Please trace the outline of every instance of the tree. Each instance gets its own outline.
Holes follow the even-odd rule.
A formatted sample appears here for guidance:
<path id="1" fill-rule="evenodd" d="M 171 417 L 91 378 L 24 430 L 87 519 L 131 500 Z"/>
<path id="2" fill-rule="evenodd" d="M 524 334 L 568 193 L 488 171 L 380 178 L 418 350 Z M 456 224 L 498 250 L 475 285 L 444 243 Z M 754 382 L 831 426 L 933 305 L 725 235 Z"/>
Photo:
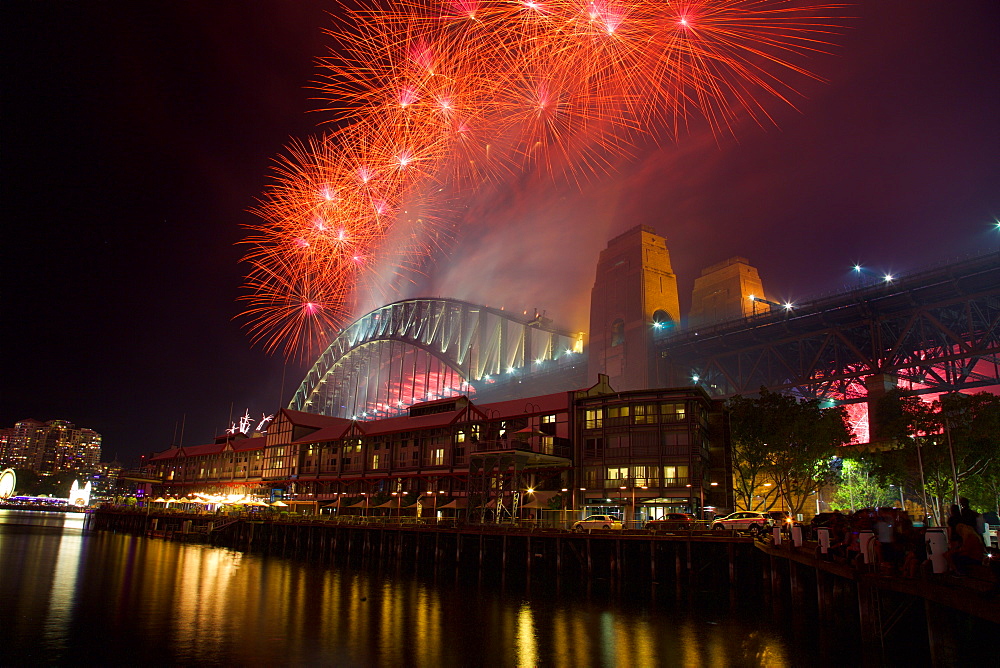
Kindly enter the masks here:
<path id="1" fill-rule="evenodd" d="M 771 462 L 773 450 L 771 435 L 777 426 L 769 423 L 772 413 L 761 413 L 758 399 L 735 396 L 728 401 L 731 418 L 734 490 L 738 506 L 748 510 L 763 510 L 774 506 L 780 488 L 772 484 L 765 486 L 771 479 Z"/>
<path id="2" fill-rule="evenodd" d="M 776 494 L 782 497 L 792 514 L 800 513 L 808 497 L 821 487 L 838 480 L 838 467 L 834 457 L 837 447 L 849 441 L 852 435 L 843 408 L 821 408 L 819 400 L 798 400 L 793 397 L 770 392 L 762 387 L 757 398 L 735 397 L 730 401 L 736 494 L 746 508 L 772 507 Z M 758 495 L 758 490 L 768 480 L 773 482 L 773 491 Z M 760 496 L 760 501 L 754 504 L 755 496 Z"/>
<path id="3" fill-rule="evenodd" d="M 943 395 L 931 404 L 895 389 L 882 399 L 877 408 L 882 434 L 891 439 L 895 447 L 877 458 L 878 473 L 884 478 L 905 481 L 907 487 L 917 489 L 926 500 L 925 506 L 939 524 L 944 520 L 947 508 L 958 494 L 976 498 L 980 504 L 995 508 L 1000 502 L 1000 453 L 997 446 L 1000 435 L 1000 397 L 987 393 L 968 395 L 955 393 Z"/>
<path id="4" fill-rule="evenodd" d="M 850 459 L 844 458 L 840 481 L 833 497 L 833 502 L 836 507 L 856 509 L 889 506 L 896 500 L 890 491 L 887 483 L 874 472 L 875 467 L 870 463 L 862 459 Z"/>

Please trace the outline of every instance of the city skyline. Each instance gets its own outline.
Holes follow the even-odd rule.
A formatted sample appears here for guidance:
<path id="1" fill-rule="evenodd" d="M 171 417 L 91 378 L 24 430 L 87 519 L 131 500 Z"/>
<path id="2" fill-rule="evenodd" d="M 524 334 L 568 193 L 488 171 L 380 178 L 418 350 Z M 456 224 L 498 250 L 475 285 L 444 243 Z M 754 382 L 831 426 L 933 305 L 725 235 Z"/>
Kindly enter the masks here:
<path id="1" fill-rule="evenodd" d="M 309 363 L 288 364 L 253 347 L 238 323 L 239 240 L 269 176 L 269 164 L 291 137 L 308 138 L 322 119 L 308 84 L 318 76 L 312 62 L 324 53 L 329 3 L 268 2 L 245 9 L 244 5 L 119 7 L 107 14 L 96 5 L 4 6 L 9 45 L 3 168 L 12 250 L 3 281 L 6 360 L 2 421 L 67 419 L 104 434 L 104 458 L 128 459 L 175 444 L 182 423 L 185 444 L 205 443 L 249 409 L 252 417 L 285 405 Z M 580 191 L 516 183 L 496 196 L 468 203 L 464 233 L 451 258 L 432 269 L 426 279 L 381 302 L 422 294 L 461 298 L 514 309 L 543 309 L 558 323 L 575 327 L 585 310 L 598 253 L 612 236 L 642 222 L 666 237 L 684 301 L 701 269 L 738 254 L 751 260 L 769 293 L 791 300 L 844 287 L 854 262 L 882 271 L 906 271 L 1000 246 L 1000 232 L 991 224 L 1000 213 L 1000 132 L 994 119 L 1000 115 L 1000 48 L 991 36 L 1000 25 L 996 3 L 976 2 L 948 15 L 902 2 L 860 3 L 832 55 L 816 57 L 813 69 L 827 81 L 806 84 L 797 110 L 775 105 L 776 128 L 737 127 L 733 138 L 693 131 L 660 148 L 651 147 L 613 176 Z"/>

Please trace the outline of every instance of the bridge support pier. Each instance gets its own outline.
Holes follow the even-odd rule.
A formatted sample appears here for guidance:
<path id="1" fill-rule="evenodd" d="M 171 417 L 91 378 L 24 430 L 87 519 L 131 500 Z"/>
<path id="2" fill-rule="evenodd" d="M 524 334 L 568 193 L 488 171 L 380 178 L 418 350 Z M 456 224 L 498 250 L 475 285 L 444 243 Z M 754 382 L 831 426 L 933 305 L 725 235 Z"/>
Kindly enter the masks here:
<path id="1" fill-rule="evenodd" d="M 879 642 L 881 634 L 881 621 L 879 613 L 877 594 L 874 587 L 861 580 L 857 580 L 857 591 L 859 611 L 859 618 L 861 639 L 866 653 L 873 653 L 875 645 Z"/>
<path id="2" fill-rule="evenodd" d="M 800 564 L 792 560 L 788 560 L 790 588 L 793 609 L 799 610 L 803 607 L 804 597 L 804 589 Z"/>
<path id="3" fill-rule="evenodd" d="M 817 597 L 818 619 L 821 627 L 826 624 L 830 623 L 833 619 L 834 594 L 833 589 L 833 576 L 820 569 L 816 568 Z"/>
<path id="4" fill-rule="evenodd" d="M 782 579 L 778 564 L 774 556 L 769 556 L 769 564 L 770 582 L 771 596 L 775 606 L 779 605 L 782 599 L 782 593 L 781 589 L 782 583 Z"/>
<path id="5" fill-rule="evenodd" d="M 924 605 L 928 640 L 930 650 L 931 662 L 933 666 L 953 666 L 958 664 L 958 650 L 956 643 L 955 615 L 950 613 L 949 609 L 925 598 Z"/>

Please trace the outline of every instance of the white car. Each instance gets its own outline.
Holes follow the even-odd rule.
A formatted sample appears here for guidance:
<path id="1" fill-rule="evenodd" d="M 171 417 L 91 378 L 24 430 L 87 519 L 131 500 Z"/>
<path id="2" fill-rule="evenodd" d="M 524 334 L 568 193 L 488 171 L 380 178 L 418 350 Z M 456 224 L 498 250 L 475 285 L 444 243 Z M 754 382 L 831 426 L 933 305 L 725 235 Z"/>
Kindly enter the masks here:
<path id="1" fill-rule="evenodd" d="M 584 531 L 592 529 L 621 529 L 622 525 L 620 521 L 613 516 L 607 515 L 590 515 L 585 518 L 576 522 L 572 526 L 572 530 L 577 531 Z"/>
<path id="2" fill-rule="evenodd" d="M 712 530 L 722 530 L 727 529 L 741 531 L 746 531 L 752 534 L 764 533 L 770 529 L 772 525 L 772 521 L 768 513 L 751 511 L 738 511 L 724 517 L 714 518 L 712 525 Z"/>

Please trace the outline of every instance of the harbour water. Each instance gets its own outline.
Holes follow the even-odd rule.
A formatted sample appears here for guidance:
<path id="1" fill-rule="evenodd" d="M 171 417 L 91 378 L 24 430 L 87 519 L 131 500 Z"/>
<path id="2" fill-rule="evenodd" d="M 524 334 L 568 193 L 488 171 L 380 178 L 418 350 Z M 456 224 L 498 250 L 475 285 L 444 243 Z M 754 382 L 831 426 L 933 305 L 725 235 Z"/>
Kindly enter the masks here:
<path id="1" fill-rule="evenodd" d="M 817 655 L 808 640 L 786 631 L 759 600 L 733 605 L 724 588 L 710 588 L 685 598 L 610 593 L 585 595 L 581 588 L 563 587 L 559 595 L 536 583 L 532 586 L 460 581 L 449 573 L 319 564 L 207 546 L 103 532 L 84 532 L 82 514 L 0 510 L 0 666 L 74 665 L 301 666 L 661 666 L 818 665 L 836 657 Z"/>

